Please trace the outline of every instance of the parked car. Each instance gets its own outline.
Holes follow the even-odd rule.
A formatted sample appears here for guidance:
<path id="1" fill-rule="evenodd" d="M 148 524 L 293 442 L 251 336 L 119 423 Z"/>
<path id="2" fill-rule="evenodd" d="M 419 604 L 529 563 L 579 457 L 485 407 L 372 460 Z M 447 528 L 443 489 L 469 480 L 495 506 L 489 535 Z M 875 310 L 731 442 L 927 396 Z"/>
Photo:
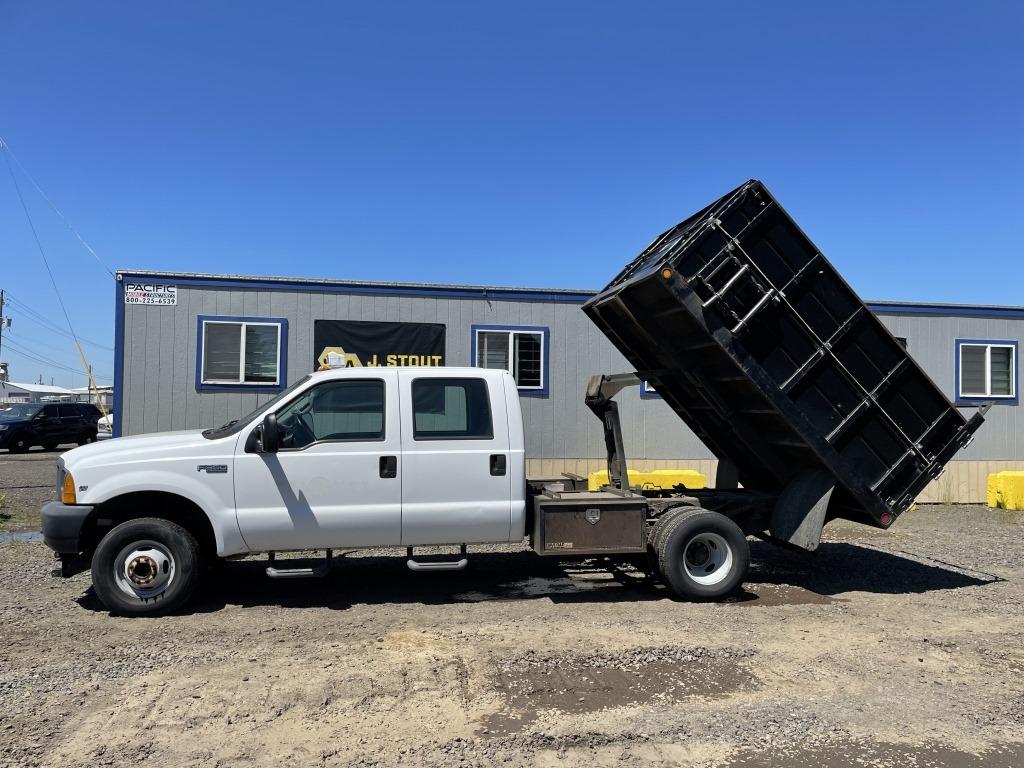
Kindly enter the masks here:
<path id="1" fill-rule="evenodd" d="M 100 417 L 97 423 L 97 440 L 103 440 L 112 438 L 113 414 L 106 414 L 108 415 Z"/>
<path id="2" fill-rule="evenodd" d="M 97 437 L 97 422 L 102 415 L 95 405 L 80 403 L 21 403 L 0 407 L 0 449 L 5 448 L 14 453 L 24 452 L 37 445 L 51 451 L 61 444 L 74 443 L 81 445 L 94 442 Z"/>

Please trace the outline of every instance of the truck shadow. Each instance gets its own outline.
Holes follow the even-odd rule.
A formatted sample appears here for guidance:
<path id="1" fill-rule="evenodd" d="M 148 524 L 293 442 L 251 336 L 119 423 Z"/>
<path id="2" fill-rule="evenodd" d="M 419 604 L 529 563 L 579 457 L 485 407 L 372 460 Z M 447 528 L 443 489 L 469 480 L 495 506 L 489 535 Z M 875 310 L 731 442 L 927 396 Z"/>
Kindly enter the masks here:
<path id="1" fill-rule="evenodd" d="M 276 580 L 266 577 L 264 560 L 250 560 L 225 564 L 210 572 L 203 589 L 185 612 L 216 612 L 228 606 L 271 606 L 344 610 L 356 605 L 399 604 L 432 605 L 545 598 L 557 603 L 635 602 L 673 599 L 665 587 L 642 572 L 643 561 L 618 558 L 544 559 L 527 552 L 470 554 L 470 567 L 460 572 L 415 573 L 408 570 L 397 549 L 394 556 L 339 557 L 331 574 L 322 579 Z M 907 594 L 974 587 L 1001 580 L 997 577 L 970 571 L 957 566 L 889 552 L 856 543 L 823 543 L 815 554 L 792 552 L 757 541 L 751 543 L 752 566 L 744 590 L 727 602 L 756 606 L 829 603 L 844 593 Z M 91 589 L 78 600 L 85 609 L 106 611 Z"/>

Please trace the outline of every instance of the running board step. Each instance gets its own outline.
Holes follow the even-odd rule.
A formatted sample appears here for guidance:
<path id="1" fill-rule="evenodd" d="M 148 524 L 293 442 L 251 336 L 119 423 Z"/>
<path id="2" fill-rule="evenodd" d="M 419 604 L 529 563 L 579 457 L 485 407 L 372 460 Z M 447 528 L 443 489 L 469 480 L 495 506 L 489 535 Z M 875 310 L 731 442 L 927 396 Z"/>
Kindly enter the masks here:
<path id="1" fill-rule="evenodd" d="M 441 561 L 419 562 L 414 559 L 413 552 L 413 547 L 407 547 L 407 565 L 409 569 L 418 572 L 443 571 L 456 571 L 465 569 L 468 563 L 466 555 L 466 544 L 461 544 L 460 551 L 461 558 L 456 561 Z"/>
<path id="2" fill-rule="evenodd" d="M 297 568 L 285 568 L 281 569 L 274 567 L 275 559 L 275 552 L 268 552 L 268 558 L 269 564 L 265 571 L 268 577 L 276 579 L 301 578 L 321 578 L 327 576 L 333 567 L 333 551 L 328 549 L 323 563 L 315 567 Z"/>

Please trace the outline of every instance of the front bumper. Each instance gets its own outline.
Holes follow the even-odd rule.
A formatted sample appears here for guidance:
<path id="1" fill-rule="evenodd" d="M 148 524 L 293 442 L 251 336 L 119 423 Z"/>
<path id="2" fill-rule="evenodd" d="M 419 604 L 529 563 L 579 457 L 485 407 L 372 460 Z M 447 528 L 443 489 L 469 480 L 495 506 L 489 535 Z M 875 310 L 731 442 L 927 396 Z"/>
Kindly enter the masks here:
<path id="1" fill-rule="evenodd" d="M 84 523 L 94 507 L 93 506 L 65 505 L 57 501 L 51 501 L 44 505 L 42 511 L 42 531 L 45 544 L 59 554 L 76 554 L 82 551 L 81 534 Z"/>

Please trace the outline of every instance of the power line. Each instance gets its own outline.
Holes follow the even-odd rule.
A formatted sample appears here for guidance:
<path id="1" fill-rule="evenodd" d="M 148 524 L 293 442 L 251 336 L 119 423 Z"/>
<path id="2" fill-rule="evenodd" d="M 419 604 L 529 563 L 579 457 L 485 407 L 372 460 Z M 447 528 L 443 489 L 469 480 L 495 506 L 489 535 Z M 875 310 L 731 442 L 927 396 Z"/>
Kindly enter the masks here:
<path id="1" fill-rule="evenodd" d="M 16 190 L 22 208 L 49 277 L 70 332 L 77 342 L 71 322 L 49 263 L 28 209 L 7 154 L 5 154 L 5 161 Z"/>
<path id="2" fill-rule="evenodd" d="M 14 342 L 22 348 L 27 349 L 33 354 L 40 355 L 52 355 L 57 359 L 67 352 L 65 349 L 57 348 L 27 337 L 14 335 Z M 5 342 L 13 337 L 10 335 L 5 335 Z"/>
<path id="3" fill-rule="evenodd" d="M 0 150 L 5 150 L 15 162 L 19 168 L 40 195 L 65 225 L 75 236 L 82 245 L 111 277 L 115 277 L 113 271 L 103 262 L 95 251 L 86 241 L 45 193 L 29 172 L 25 168 L 5 140 L 0 135 Z"/>
<path id="4" fill-rule="evenodd" d="M 68 366 L 46 357 L 30 351 L 13 342 L 8 338 L 6 342 L 7 347 L 16 354 L 36 362 L 88 378 L 88 375 L 77 369 Z M 112 380 L 112 376 L 98 374 L 94 374 L 94 378 L 100 378 L 106 380 Z"/>
<path id="5" fill-rule="evenodd" d="M 68 329 L 72 336 L 91 390 L 96 390 L 95 379 L 74 330 L 53 273 L 20 188 L 10 160 L 11 153 L 7 151 L 4 156 L 7 167 L 23 210 L 50 280 L 67 323 Z M 101 399 L 98 404 L 102 415 L 106 417 L 106 410 Z"/>
<path id="6" fill-rule="evenodd" d="M 8 301 L 21 311 L 31 316 L 27 319 L 68 338 L 75 338 L 71 334 L 52 323 L 43 316 L 24 303 L 13 297 L 8 291 L 6 295 Z M 78 341 L 82 342 L 109 352 L 114 352 L 113 348 L 97 342 L 82 337 L 78 337 Z"/>

